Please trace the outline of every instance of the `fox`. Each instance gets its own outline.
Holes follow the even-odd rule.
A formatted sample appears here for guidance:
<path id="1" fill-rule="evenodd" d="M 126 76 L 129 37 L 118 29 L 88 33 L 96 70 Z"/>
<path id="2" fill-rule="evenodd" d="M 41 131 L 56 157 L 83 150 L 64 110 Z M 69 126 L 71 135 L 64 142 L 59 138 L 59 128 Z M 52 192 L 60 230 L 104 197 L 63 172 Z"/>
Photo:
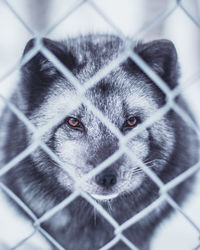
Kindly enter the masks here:
<path id="1" fill-rule="evenodd" d="M 110 157 L 120 149 L 120 139 L 111 128 L 110 123 L 122 137 L 126 137 L 138 129 L 167 103 L 167 96 L 143 69 L 138 66 L 132 59 L 128 57 L 85 91 L 84 95 L 90 105 L 82 100 L 78 89 L 56 64 L 40 51 L 21 67 L 19 84 L 12 96 L 10 101 L 25 115 L 38 131 L 44 131 L 39 139 L 56 155 L 63 167 L 52 156 L 48 154 L 39 146 L 24 159 L 2 176 L 1 181 L 25 203 L 35 214 L 39 218 L 68 197 L 76 190 L 76 183 Z M 143 170 L 136 159 L 143 163 L 165 184 L 172 180 L 198 162 L 198 145 L 197 134 L 172 107 L 163 115 L 149 125 L 145 126 L 137 133 L 130 136 L 126 144 L 129 154 L 125 151 L 104 169 L 81 184 L 81 190 L 104 208 L 120 225 L 150 205 L 160 197 L 160 189 L 153 179 Z M 101 249 L 115 237 L 115 229 L 84 197 L 78 196 L 74 200 L 40 225 L 65 249 L 70 250 L 88 250 Z M 73 76 L 82 88 L 100 70 L 119 57 L 126 49 L 126 44 L 121 38 L 115 35 L 99 34 L 91 34 L 58 41 L 47 38 L 42 38 L 42 43 Z M 132 51 L 136 54 L 163 80 L 170 91 L 179 86 L 180 67 L 175 46 L 171 41 L 163 39 L 146 42 L 135 42 L 132 47 Z M 1 140 L 0 145 L 2 157 L 1 168 L 34 142 L 34 134 L 7 106 L 0 119 Z M 172 213 L 173 209 L 167 201 L 163 202 L 145 216 L 121 233 L 138 249 L 151 250 L 151 241 L 158 226 Z M 194 177 L 190 177 L 167 192 L 177 204 L 181 205 L 191 191 Z M 173 101 L 184 110 L 193 122 L 195 122 L 193 115 L 183 96 L 180 92 Z M 131 248 L 124 242 L 120 240 L 109 249 L 118 250 L 126 250 Z M 36 41 L 33 37 L 27 44 L 24 50 L 23 57 L 33 49 Z M 99 111 L 106 120 L 102 120 L 94 110 Z M 50 241 L 48 249 L 57 249 Z M 19 216 L 25 216 L 30 220 L 24 213 L 19 211 Z M 75 179 L 70 174 L 71 170 Z"/>

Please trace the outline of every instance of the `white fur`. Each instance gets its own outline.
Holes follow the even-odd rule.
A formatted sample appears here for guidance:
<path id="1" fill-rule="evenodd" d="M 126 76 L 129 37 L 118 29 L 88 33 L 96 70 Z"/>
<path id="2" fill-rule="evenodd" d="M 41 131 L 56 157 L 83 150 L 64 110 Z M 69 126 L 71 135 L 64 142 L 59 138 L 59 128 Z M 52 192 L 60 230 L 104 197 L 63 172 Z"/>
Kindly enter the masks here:
<path id="1" fill-rule="evenodd" d="M 106 195 L 102 195 L 92 194 L 90 195 L 97 200 L 102 201 L 107 200 L 111 200 L 117 197 L 119 194 L 115 193 L 117 194 Z"/>

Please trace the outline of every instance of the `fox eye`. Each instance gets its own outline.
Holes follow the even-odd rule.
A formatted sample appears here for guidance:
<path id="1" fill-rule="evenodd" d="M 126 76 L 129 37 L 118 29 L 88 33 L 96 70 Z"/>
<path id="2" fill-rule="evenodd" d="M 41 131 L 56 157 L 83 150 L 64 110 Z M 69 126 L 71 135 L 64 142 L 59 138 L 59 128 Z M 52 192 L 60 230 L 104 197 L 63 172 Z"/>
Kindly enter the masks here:
<path id="1" fill-rule="evenodd" d="M 138 122 L 138 121 L 137 117 L 129 117 L 131 118 L 127 119 L 126 124 L 127 122 L 127 126 L 132 127 L 136 126 Z"/>
<path id="2" fill-rule="evenodd" d="M 132 116 L 128 118 L 125 122 L 123 126 L 123 130 L 125 131 L 130 129 L 136 126 L 137 126 L 137 125 L 140 121 L 140 119 L 139 118 L 135 116 Z"/>
<path id="3" fill-rule="evenodd" d="M 83 126 L 81 122 L 77 119 L 73 117 L 68 117 L 67 120 L 68 125 L 72 128 L 80 130 L 84 129 L 83 128 Z"/>

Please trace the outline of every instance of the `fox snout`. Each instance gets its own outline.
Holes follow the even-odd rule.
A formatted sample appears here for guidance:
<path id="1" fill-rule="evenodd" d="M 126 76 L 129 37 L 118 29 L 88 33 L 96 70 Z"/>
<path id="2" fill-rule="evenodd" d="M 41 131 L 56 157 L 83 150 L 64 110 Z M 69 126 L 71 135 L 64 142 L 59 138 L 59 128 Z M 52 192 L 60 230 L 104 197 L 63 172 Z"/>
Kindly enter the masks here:
<path id="1" fill-rule="evenodd" d="M 102 187 L 107 188 L 107 189 L 113 186 L 117 183 L 117 172 L 113 169 L 108 168 L 110 169 L 106 169 L 100 173 L 101 174 L 96 175 L 95 179 L 96 183 Z"/>

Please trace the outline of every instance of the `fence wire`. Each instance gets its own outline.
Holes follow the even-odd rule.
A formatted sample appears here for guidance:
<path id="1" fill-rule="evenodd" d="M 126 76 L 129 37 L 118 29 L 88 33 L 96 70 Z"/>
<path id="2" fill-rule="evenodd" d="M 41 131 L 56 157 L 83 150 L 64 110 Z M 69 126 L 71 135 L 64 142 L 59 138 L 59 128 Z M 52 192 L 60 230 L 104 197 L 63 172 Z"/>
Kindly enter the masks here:
<path id="1" fill-rule="evenodd" d="M 98 117 L 101 122 L 107 126 L 114 135 L 118 138 L 120 147 L 116 152 L 83 177 L 81 180 L 77 180 L 72 170 L 65 167 L 58 157 L 47 145 L 42 142 L 42 136 L 71 112 L 70 110 L 57 120 L 41 129 L 39 131 L 29 120 L 11 101 L 0 95 L 0 97 L 7 106 L 18 118 L 34 136 L 32 144 L 0 169 L 0 177 L 4 175 L 21 161 L 31 154 L 37 147 L 41 147 L 59 166 L 71 176 L 76 184 L 76 189 L 67 198 L 38 218 L 24 202 L 18 197 L 4 184 L 0 182 L 0 187 L 4 193 L 8 196 L 23 209 L 26 214 L 33 220 L 33 231 L 22 240 L 15 245 L 12 249 L 20 249 L 21 246 L 38 232 L 40 233 L 58 249 L 64 249 L 54 238 L 41 227 L 41 224 L 49 219 L 80 196 L 93 206 L 106 220 L 113 228 L 113 234 L 115 235 L 112 240 L 102 247 L 101 250 L 110 249 L 120 241 L 133 250 L 139 249 L 123 235 L 123 232 L 157 208 L 162 202 L 167 202 L 176 211 L 182 215 L 200 235 L 200 228 L 180 207 L 172 198 L 169 194 L 169 191 L 199 171 L 200 167 L 200 161 L 186 171 L 167 183 L 165 185 L 158 176 L 134 155 L 127 146 L 129 139 L 136 135 L 159 119 L 171 109 L 172 109 L 195 130 L 200 140 L 200 132 L 197 126 L 182 108 L 175 103 L 175 98 L 180 94 L 182 90 L 179 86 L 171 91 L 168 86 L 132 49 L 134 42 L 139 35 L 151 29 L 160 22 L 166 19 L 179 7 L 198 28 L 200 25 L 193 16 L 189 13 L 180 0 L 174 2 L 173 6 L 164 11 L 147 25 L 139 30 L 131 39 L 126 37 L 121 30 L 117 27 L 97 4 L 92 0 L 76 1 L 75 5 L 70 9 L 54 24 L 41 34 L 39 35 L 34 32 L 17 12 L 10 2 L 3 0 L 12 13 L 17 18 L 30 34 L 36 37 L 35 43 L 32 49 L 10 70 L 1 77 L 0 81 L 4 81 L 7 78 L 16 70 L 20 68 L 24 65 L 39 52 L 52 62 L 56 68 L 67 78 L 77 91 L 79 95 L 79 99 L 77 102 L 77 108 L 81 102 Z M 113 30 L 123 41 L 125 45 L 125 49 L 120 55 L 107 65 L 101 69 L 82 86 L 76 77 L 62 63 L 56 56 L 43 45 L 41 37 L 46 36 L 71 15 L 86 3 L 89 4 L 94 11 L 105 20 Z M 167 98 L 166 104 L 161 108 L 152 116 L 124 137 L 115 126 L 104 116 L 102 112 L 95 107 L 85 96 L 86 91 L 92 87 L 115 68 L 128 58 L 131 58 L 149 77 L 160 88 Z M 137 214 L 120 225 L 104 208 L 85 192 L 81 188 L 84 182 L 98 174 L 122 156 L 123 154 L 127 155 L 137 163 L 140 167 L 152 180 L 158 186 L 160 196 L 151 204 Z M 196 245 L 195 249 L 200 249 L 200 245 Z M 194 77 L 194 80 L 199 77 L 199 75 Z"/>

